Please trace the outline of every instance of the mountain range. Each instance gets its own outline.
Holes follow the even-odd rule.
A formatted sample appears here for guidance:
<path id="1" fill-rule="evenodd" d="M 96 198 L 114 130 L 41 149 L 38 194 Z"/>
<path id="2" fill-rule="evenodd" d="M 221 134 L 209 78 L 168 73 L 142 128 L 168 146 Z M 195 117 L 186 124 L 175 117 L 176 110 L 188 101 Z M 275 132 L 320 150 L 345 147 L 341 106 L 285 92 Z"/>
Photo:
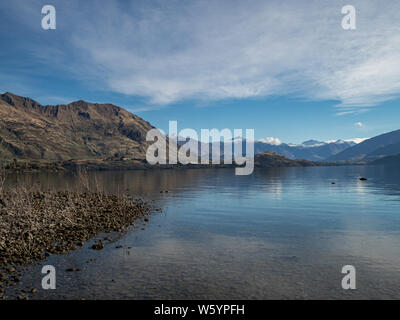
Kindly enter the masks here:
<path id="1" fill-rule="evenodd" d="M 395 155 L 400 154 L 400 130 L 396 130 L 391 132 L 380 135 L 366 140 L 343 151 L 328 158 L 327 161 L 339 162 L 358 161 L 364 161 L 368 162 L 383 158 L 387 156 Z"/>
<path id="2" fill-rule="evenodd" d="M 289 159 L 304 159 L 310 161 L 323 161 L 331 156 L 341 152 L 357 144 L 352 141 L 339 140 L 332 142 L 323 142 L 315 140 L 310 140 L 306 141 L 301 144 L 296 144 L 269 142 L 274 139 L 261 139 L 263 140 L 254 141 L 254 153 L 258 154 L 266 152 L 269 153 L 273 153 L 285 156 Z M 224 142 L 214 142 L 209 144 L 202 142 L 197 142 L 201 149 L 201 156 L 205 157 L 207 148 L 209 154 L 211 154 L 212 146 L 219 144 L 221 159 L 224 153 Z M 246 140 L 242 139 L 242 156 L 246 156 L 245 152 L 246 150 Z M 237 138 L 230 140 L 232 145 L 240 142 Z M 184 144 L 190 139 L 181 139 L 183 141 L 178 142 L 179 146 Z M 176 137 L 170 137 L 170 139 L 176 139 Z M 233 153 L 232 146 L 231 149 Z"/>
<path id="3" fill-rule="evenodd" d="M 309 140 L 297 145 L 284 143 L 278 144 L 271 144 L 266 142 L 260 141 L 256 141 L 254 146 L 256 154 L 264 152 L 274 152 L 282 155 L 290 159 L 303 159 L 311 161 L 323 161 L 328 158 L 345 150 L 357 144 L 351 141 L 338 140 L 334 142 L 322 142 L 314 140 Z"/>
<path id="4" fill-rule="evenodd" d="M 144 161 L 146 157 L 146 150 L 153 142 L 146 142 L 146 135 L 149 130 L 154 128 L 150 123 L 120 107 L 110 104 L 104 104 L 92 103 L 81 100 L 65 105 L 43 105 L 29 98 L 23 97 L 8 92 L 0 95 L 0 159 L 17 159 L 59 161 L 75 159 L 135 159 Z M 315 140 L 309 140 L 299 144 L 282 143 L 278 140 L 269 138 L 253 142 L 255 154 L 264 154 L 262 158 L 268 158 L 268 163 L 274 163 L 274 156 L 279 163 L 286 163 L 286 160 L 304 159 L 311 162 L 343 162 L 376 161 L 385 157 L 400 154 L 400 129 L 368 139 L 358 144 L 352 141 L 339 140 L 331 142 L 323 142 Z M 223 155 L 224 142 L 216 142 L 220 147 Z M 205 147 L 211 149 L 213 145 L 201 143 Z M 245 139 L 243 142 L 242 149 L 245 157 Z M 389 161 L 393 162 L 396 158 L 392 157 Z M 297 161 L 294 165 L 302 165 Z M 238 142 L 233 138 L 234 143 Z"/>

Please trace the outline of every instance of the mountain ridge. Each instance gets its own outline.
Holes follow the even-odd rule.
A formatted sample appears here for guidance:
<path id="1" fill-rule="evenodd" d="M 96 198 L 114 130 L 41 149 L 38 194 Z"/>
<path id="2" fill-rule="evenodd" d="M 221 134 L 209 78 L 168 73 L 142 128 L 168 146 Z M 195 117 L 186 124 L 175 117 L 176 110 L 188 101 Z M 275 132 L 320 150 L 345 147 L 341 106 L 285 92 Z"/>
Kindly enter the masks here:
<path id="1" fill-rule="evenodd" d="M 99 104 L 80 100 L 67 104 L 49 105 L 43 105 L 32 99 L 7 92 L 0 95 L 0 159 L 15 159 L 56 161 L 106 159 L 133 159 L 145 161 L 147 148 L 154 142 L 146 142 L 146 133 L 154 128 L 150 123 L 136 115 L 118 106 L 108 103 Z M 281 144 L 271 144 L 267 142 L 254 141 L 254 150 L 256 155 L 266 153 L 270 156 L 279 157 L 283 156 L 290 160 L 303 159 L 307 161 L 329 162 L 332 157 L 325 157 L 326 154 L 342 154 L 348 150 L 360 146 L 340 139 L 333 142 L 323 142 L 315 140 L 308 140 L 299 145 Z M 400 130 L 398 130 L 399 136 L 399 144 L 394 144 L 392 148 L 386 144 L 378 144 L 384 150 L 389 149 L 400 150 Z M 286 163 L 286 159 L 280 158 L 279 163 Z M 365 144 L 374 137 L 361 143 Z M 169 145 L 167 136 L 167 150 Z M 241 150 L 246 150 L 244 145 Z M 382 156 L 378 155 L 376 159 Z"/>
<path id="2" fill-rule="evenodd" d="M 314 140 L 308 140 L 299 145 L 288 144 L 286 143 L 282 143 L 278 145 L 269 144 L 264 142 L 255 142 L 254 149 L 256 154 L 264 152 L 272 152 L 280 154 L 292 160 L 297 159 L 304 159 L 310 161 L 324 161 L 331 156 L 349 148 L 354 145 L 353 143 L 342 141 L 344 140 L 338 140 L 334 142 L 327 143 Z"/>
<path id="3" fill-rule="evenodd" d="M 282 155 L 292 160 L 298 159 L 302 159 L 310 161 L 325 161 L 325 159 L 332 155 L 340 152 L 356 144 L 353 142 L 347 142 L 340 139 L 334 142 L 322 142 L 314 140 L 309 140 L 297 145 L 286 143 L 275 144 L 263 141 L 267 139 L 263 139 L 254 141 L 254 155 L 266 152 L 270 152 Z M 211 155 L 212 145 L 219 144 L 221 158 L 223 157 L 224 151 L 224 142 L 216 142 L 208 143 L 197 141 L 197 142 L 200 147 L 200 152 L 201 156 L 205 155 L 206 149 Z M 233 145 L 242 141 L 242 156 L 246 156 L 245 152 L 246 148 L 246 139 L 238 140 L 235 138 L 228 142 Z M 188 138 L 179 137 L 182 140 L 178 142 L 178 145 L 182 145 L 188 141 Z M 176 140 L 176 137 L 170 136 L 170 139 Z"/>
<path id="4" fill-rule="evenodd" d="M 32 99 L 23 97 L 8 92 L 0 95 L 0 151 L 2 156 L 6 158 L 61 160 L 76 158 L 104 158 L 116 156 L 137 158 L 144 159 L 149 142 L 145 141 L 147 131 L 154 128 L 150 123 L 120 107 L 110 104 L 102 104 L 92 103 L 80 100 L 64 105 L 48 105 L 44 106 Z"/>
<path id="5" fill-rule="evenodd" d="M 371 138 L 328 158 L 327 161 L 334 161 L 338 162 L 343 161 L 372 161 L 383 157 L 392 155 L 400 152 L 400 130 L 396 130 L 394 131 L 388 132 Z"/>

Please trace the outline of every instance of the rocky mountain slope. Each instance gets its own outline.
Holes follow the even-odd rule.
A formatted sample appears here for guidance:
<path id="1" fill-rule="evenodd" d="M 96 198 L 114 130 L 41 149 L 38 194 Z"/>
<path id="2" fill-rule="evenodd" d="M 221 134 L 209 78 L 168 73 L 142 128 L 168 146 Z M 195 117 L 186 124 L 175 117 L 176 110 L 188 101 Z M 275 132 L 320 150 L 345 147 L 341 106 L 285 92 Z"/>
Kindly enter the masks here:
<path id="1" fill-rule="evenodd" d="M 393 155 L 384 157 L 371 162 L 372 165 L 396 165 L 396 166 L 400 165 L 400 154 L 396 154 L 398 155 Z"/>
<path id="2" fill-rule="evenodd" d="M 364 141 L 359 144 L 352 147 L 327 159 L 329 161 L 371 161 L 382 158 L 386 156 L 394 155 L 400 153 L 400 130 L 394 131 L 377 136 Z"/>
<path id="3" fill-rule="evenodd" d="M 145 141 L 147 131 L 153 128 L 151 124 L 137 116 L 115 105 L 91 103 L 80 100 L 66 105 L 44 106 L 29 98 L 21 97 L 10 93 L 0 94 L 0 159 L 35 159 L 56 160 L 110 158 L 120 158 L 125 157 L 139 159 L 144 159 L 149 142 Z"/>

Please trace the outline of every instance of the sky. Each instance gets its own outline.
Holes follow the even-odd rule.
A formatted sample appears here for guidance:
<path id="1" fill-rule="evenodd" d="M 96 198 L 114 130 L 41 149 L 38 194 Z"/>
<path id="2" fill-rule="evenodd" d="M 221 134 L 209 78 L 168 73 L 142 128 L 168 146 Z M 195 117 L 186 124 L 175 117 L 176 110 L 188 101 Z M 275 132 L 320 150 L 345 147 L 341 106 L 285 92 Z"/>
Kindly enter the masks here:
<path id="1" fill-rule="evenodd" d="M 43 105 L 66 104 L 80 99 L 91 102 L 116 104 L 134 113 L 167 132 L 169 120 L 178 120 L 178 129 L 192 128 L 198 131 L 209 128 L 254 129 L 256 139 L 297 143 L 311 139 L 323 141 L 372 137 L 387 132 L 400 129 L 400 1 L 394 0 L 377 1 L 373 0 L 254 0 L 242 1 L 232 0 L 206 1 L 184 0 L 152 1 L 78 1 L 2 0 L 0 4 L 0 93 L 9 92 L 33 98 Z M 56 10 L 56 30 L 42 29 L 42 6 L 52 4 Z M 356 10 L 356 30 L 345 30 L 342 26 L 342 6 L 351 4 Z"/>

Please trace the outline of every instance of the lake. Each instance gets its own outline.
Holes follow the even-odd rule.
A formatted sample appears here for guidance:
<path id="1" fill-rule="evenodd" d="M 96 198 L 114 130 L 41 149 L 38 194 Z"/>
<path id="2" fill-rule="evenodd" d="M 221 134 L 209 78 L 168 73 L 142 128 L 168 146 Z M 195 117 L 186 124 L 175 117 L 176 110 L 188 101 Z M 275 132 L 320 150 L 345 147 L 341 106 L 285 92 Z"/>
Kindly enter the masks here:
<path id="1" fill-rule="evenodd" d="M 4 291 L 8 297 L 16 297 L 23 288 L 37 288 L 39 292 L 30 299 L 281 299 L 400 299 L 400 170 L 396 167 L 372 166 L 342 166 L 338 167 L 317 167 L 257 169 L 251 176 L 235 176 L 233 169 L 203 169 L 113 172 L 91 172 L 89 176 L 108 192 L 140 197 L 150 200 L 163 209 L 162 213 L 155 212 L 147 223 L 140 223 L 123 234 L 106 235 L 115 241 L 100 251 L 89 250 L 92 241 L 66 255 L 54 255 L 34 266 L 28 268 L 21 283 Z M 75 176 L 66 174 L 43 173 L 10 175 L 6 184 L 39 184 L 43 190 L 73 188 L 77 185 Z M 48 264 L 54 265 L 57 271 L 57 290 L 41 290 L 41 267 Z M 344 276 L 341 272 L 343 265 L 353 265 L 356 269 L 357 290 L 342 290 L 341 283 Z M 65 272 L 70 267 L 81 268 L 81 272 Z M 367 177 L 369 181 L 360 181 L 359 177 Z"/>

